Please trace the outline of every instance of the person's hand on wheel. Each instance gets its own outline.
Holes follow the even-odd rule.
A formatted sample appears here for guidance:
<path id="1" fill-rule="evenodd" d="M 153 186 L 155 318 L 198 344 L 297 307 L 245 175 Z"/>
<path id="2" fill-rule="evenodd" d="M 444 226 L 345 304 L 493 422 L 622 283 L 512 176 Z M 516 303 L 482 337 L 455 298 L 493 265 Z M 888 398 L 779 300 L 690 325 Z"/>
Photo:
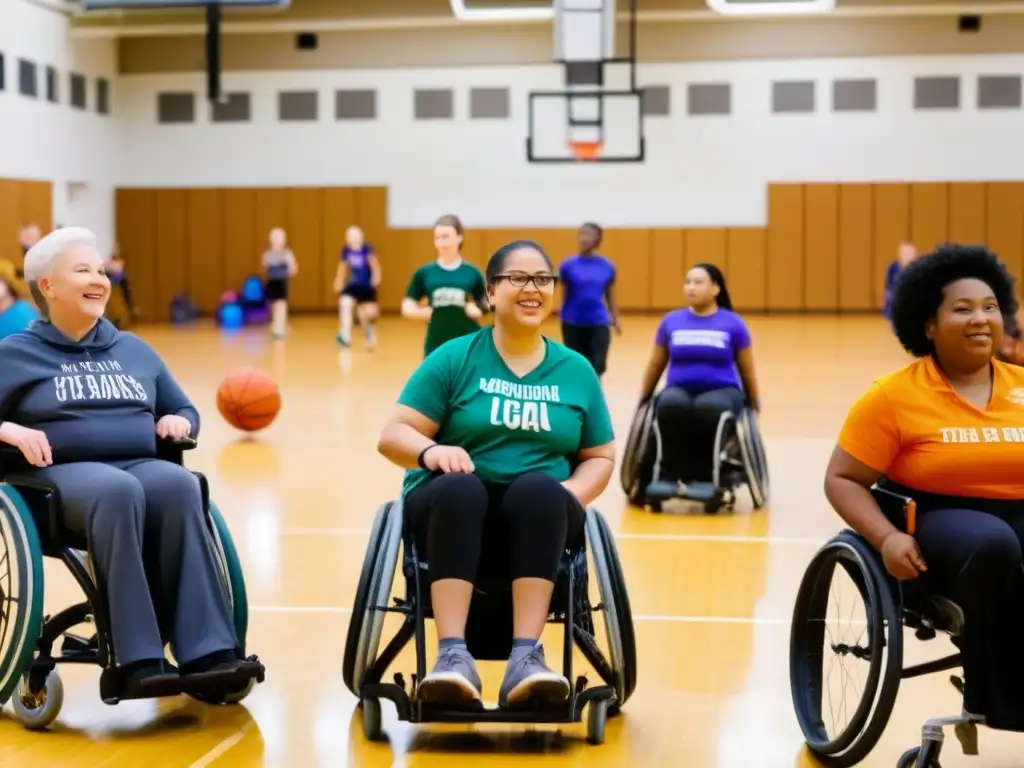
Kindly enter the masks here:
<path id="1" fill-rule="evenodd" d="M 191 425 L 189 421 L 183 417 L 175 415 L 166 415 L 159 420 L 156 425 L 156 430 L 157 434 L 161 439 L 174 440 L 182 439 L 188 437 L 191 431 Z"/>
<path id="2" fill-rule="evenodd" d="M 43 468 L 49 466 L 53 463 L 51 446 L 45 433 L 9 422 L 0 423 L 0 441 L 18 449 L 31 466 Z"/>
<path id="3" fill-rule="evenodd" d="M 903 532 L 896 531 L 891 533 L 883 540 L 880 550 L 886 570 L 894 577 L 900 580 L 912 580 L 917 578 L 920 573 L 927 570 L 927 566 L 913 537 Z"/>
<path id="4" fill-rule="evenodd" d="M 446 474 L 451 473 L 473 473 L 475 469 L 474 465 L 468 453 L 462 448 L 455 446 L 436 445 L 430 448 L 423 457 L 423 462 L 430 471 L 440 471 Z"/>

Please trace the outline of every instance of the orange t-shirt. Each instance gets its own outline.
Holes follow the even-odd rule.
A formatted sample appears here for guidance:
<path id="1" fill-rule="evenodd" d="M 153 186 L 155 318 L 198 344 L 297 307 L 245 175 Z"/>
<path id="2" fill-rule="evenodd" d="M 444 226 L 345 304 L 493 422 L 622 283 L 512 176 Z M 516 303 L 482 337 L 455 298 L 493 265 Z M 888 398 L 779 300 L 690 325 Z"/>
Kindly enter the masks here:
<path id="1" fill-rule="evenodd" d="M 863 463 L 880 472 L 894 482 L 925 493 L 988 499 L 1024 499 L 1024 368 L 994 360 L 993 392 L 987 409 L 981 410 L 959 396 L 929 356 L 879 379 L 852 407 L 837 441 L 839 447 Z"/>

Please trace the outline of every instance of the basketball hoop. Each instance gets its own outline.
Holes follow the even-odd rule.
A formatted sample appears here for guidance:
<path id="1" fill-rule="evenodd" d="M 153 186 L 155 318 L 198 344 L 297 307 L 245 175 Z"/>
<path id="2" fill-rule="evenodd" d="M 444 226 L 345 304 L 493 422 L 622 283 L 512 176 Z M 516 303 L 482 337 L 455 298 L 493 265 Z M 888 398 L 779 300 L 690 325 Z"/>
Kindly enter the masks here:
<path id="1" fill-rule="evenodd" d="M 598 156 L 602 148 L 602 142 L 570 142 L 570 147 L 577 160 L 582 161 L 594 161 Z"/>

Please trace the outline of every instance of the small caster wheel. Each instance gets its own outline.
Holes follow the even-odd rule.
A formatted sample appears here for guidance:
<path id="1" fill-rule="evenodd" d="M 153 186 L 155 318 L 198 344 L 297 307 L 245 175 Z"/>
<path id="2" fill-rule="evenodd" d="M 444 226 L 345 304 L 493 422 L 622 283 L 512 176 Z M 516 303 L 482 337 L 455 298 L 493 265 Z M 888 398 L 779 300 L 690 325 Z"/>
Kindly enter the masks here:
<path id="1" fill-rule="evenodd" d="M 901 756 L 897 764 L 897 768 L 942 768 L 938 760 L 940 748 L 938 743 L 934 742 L 925 742 L 922 747 L 915 747 L 908 750 Z"/>
<path id="2" fill-rule="evenodd" d="M 362 709 L 361 713 L 364 736 L 369 741 L 381 741 L 384 737 L 384 733 L 382 727 L 382 721 L 380 701 L 376 699 L 364 698 L 362 701 Z"/>
<path id="3" fill-rule="evenodd" d="M 604 743 L 607 717 L 607 701 L 595 701 L 590 702 L 587 707 L 587 741 L 593 745 L 600 745 Z"/>
<path id="4" fill-rule="evenodd" d="M 27 730 L 44 730 L 55 721 L 62 707 L 64 696 L 63 684 L 59 675 L 55 669 L 49 673 L 41 690 L 33 693 L 30 689 L 29 681 L 30 673 L 26 673 L 22 676 L 11 700 L 12 706 L 16 716 Z"/>

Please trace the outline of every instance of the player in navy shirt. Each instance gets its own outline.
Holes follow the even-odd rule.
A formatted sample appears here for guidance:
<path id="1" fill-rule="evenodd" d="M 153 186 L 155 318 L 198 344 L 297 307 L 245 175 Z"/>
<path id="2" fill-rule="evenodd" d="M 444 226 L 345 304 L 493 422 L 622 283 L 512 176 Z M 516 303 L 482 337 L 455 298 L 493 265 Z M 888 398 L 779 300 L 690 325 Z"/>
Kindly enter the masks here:
<path id="1" fill-rule="evenodd" d="M 340 326 L 337 341 L 343 346 L 350 347 L 354 309 L 363 328 L 367 347 L 373 350 L 376 346 L 375 321 L 379 315 L 377 292 L 381 278 L 380 264 L 373 246 L 365 242 L 364 233 L 358 226 L 350 226 L 346 233 L 346 243 L 342 250 L 334 285 L 335 292 L 340 294 L 339 307 Z"/>
<path id="2" fill-rule="evenodd" d="M 605 372 L 610 341 L 610 327 L 621 333 L 618 308 L 614 291 L 616 270 L 611 261 L 595 252 L 602 242 L 602 228 L 594 223 L 587 223 L 579 228 L 579 253 L 563 262 L 560 268 L 560 279 L 563 285 L 563 300 L 561 312 L 563 343 L 586 358 L 600 377 Z"/>

